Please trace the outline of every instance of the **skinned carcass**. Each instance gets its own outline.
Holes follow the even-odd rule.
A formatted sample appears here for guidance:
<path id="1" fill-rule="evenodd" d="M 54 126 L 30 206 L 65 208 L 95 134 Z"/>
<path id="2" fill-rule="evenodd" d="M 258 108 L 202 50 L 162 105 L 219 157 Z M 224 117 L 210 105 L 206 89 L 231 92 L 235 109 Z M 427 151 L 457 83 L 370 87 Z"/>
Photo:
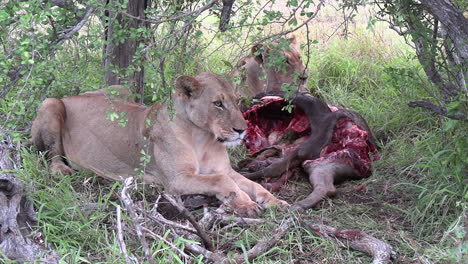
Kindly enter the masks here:
<path id="1" fill-rule="evenodd" d="M 306 198 L 294 204 L 293 209 L 307 209 L 313 207 L 324 198 L 333 195 L 337 191 L 333 184 L 344 180 L 365 178 L 370 176 L 372 172 L 372 161 L 378 159 L 375 142 L 366 121 L 357 113 L 347 109 L 330 106 L 321 100 L 306 93 L 296 93 L 289 102 L 283 98 L 284 94 L 276 92 L 268 94 L 261 94 L 256 97 L 256 103 L 243 113 L 248 125 L 244 139 L 245 145 L 253 158 L 242 161 L 239 165 L 241 173 L 249 179 L 265 179 L 263 185 L 276 192 L 288 179 L 294 175 L 296 170 L 301 169 L 307 172 L 314 191 Z M 289 103 L 294 106 L 291 112 L 285 110 Z"/>

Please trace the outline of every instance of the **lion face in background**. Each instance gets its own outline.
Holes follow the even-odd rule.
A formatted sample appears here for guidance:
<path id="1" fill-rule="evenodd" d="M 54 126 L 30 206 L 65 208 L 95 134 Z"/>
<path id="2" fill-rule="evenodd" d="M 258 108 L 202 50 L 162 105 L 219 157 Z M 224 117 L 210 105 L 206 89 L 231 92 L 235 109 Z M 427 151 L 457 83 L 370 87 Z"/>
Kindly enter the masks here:
<path id="1" fill-rule="evenodd" d="M 285 43 L 273 42 L 267 45 L 257 44 L 252 49 L 252 54 L 258 64 L 262 65 L 267 77 L 267 91 L 281 91 L 284 84 L 290 84 L 301 89 L 305 86 L 308 78 L 305 67 L 302 61 L 300 51 L 300 45 L 295 35 L 292 35 L 290 38 L 283 40 L 290 43 L 287 47 L 280 47 Z"/>
<path id="2" fill-rule="evenodd" d="M 308 78 L 306 70 L 301 58 L 300 51 L 300 45 L 295 35 L 293 35 L 289 38 L 264 45 L 262 44 L 253 45 L 251 54 L 239 60 L 237 64 L 236 70 L 230 73 L 230 77 L 236 78 L 240 78 L 240 83 L 236 90 L 240 96 L 247 97 L 251 97 L 260 93 L 276 91 L 283 91 L 287 86 L 294 87 L 300 91 L 307 91 L 306 83 Z"/>

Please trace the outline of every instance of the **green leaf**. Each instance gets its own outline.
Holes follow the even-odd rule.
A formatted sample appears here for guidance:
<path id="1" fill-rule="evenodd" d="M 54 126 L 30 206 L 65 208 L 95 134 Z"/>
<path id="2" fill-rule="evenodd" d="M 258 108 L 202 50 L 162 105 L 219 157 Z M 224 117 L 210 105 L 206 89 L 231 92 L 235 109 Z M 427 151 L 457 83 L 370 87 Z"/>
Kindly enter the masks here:
<path id="1" fill-rule="evenodd" d="M 229 61 L 225 60 L 221 60 L 225 66 L 232 68 L 234 68 L 234 67 Z"/>
<path id="2" fill-rule="evenodd" d="M 460 101 L 456 101 L 452 102 L 446 105 L 447 110 L 450 112 L 450 111 L 454 111 L 457 110 L 461 103 Z"/>
<path id="3" fill-rule="evenodd" d="M 457 121 L 455 120 L 449 119 L 451 120 L 447 120 L 444 124 L 443 130 L 446 131 L 452 130 L 456 125 Z"/>
<path id="4" fill-rule="evenodd" d="M 290 0 L 287 2 L 287 6 L 297 7 L 298 5 L 298 0 Z"/>
<path id="5" fill-rule="evenodd" d="M 296 18 L 295 17 L 290 20 L 288 22 L 289 25 L 297 26 L 298 23 Z"/>

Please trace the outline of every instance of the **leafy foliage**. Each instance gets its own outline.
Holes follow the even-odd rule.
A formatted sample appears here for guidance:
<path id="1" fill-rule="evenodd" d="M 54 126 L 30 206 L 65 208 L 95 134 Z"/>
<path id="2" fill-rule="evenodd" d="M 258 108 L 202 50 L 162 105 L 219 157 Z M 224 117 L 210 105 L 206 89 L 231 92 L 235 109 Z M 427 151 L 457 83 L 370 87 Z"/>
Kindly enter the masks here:
<path id="1" fill-rule="evenodd" d="M 136 27 L 116 23 L 116 13 L 127 13 L 129 1 L 69 1 L 67 5 L 54 6 L 58 1 L 31 0 L 27 1 L 7 1 L 0 6 L 0 130 L 16 136 L 18 140 L 26 137 L 37 107 L 44 98 L 68 96 L 103 87 L 109 69 L 126 81 L 137 72 L 145 71 L 144 92 L 142 97 L 146 103 L 170 100 L 173 93 L 172 81 L 177 75 L 209 71 L 228 73 L 241 56 L 248 54 L 253 43 L 273 40 L 294 29 L 303 41 L 309 69 L 309 88 L 313 94 L 325 98 L 327 102 L 345 106 L 362 113 L 375 132 L 382 157 L 371 179 L 342 186 L 342 196 L 326 201 L 322 208 L 308 214 L 320 214 L 336 225 L 371 230 L 388 240 L 399 249 L 401 257 L 397 263 L 414 263 L 422 255 L 435 262 L 459 261 L 466 244 L 461 243 L 468 199 L 466 164 L 467 135 L 465 121 L 432 116 L 415 109 L 407 109 L 407 101 L 424 99 L 443 107 L 448 117 L 466 112 L 466 92 L 456 76 L 465 69 L 449 63 L 452 40 L 436 35 L 436 22 L 431 13 L 416 1 L 378 1 L 382 7 L 375 16 L 364 23 L 367 29 L 351 30 L 351 20 L 343 24 L 349 30 L 340 39 L 337 35 L 329 40 L 312 40 L 314 35 L 303 25 L 319 14 L 322 1 L 284 1 L 279 9 L 270 1 L 236 0 L 232 10 L 234 14 L 224 33 L 218 31 L 220 1 L 153 1 L 145 13 L 145 22 Z M 109 263 L 123 261 L 111 227 L 114 216 L 114 192 L 120 188 L 120 184 L 101 185 L 95 176 L 83 171 L 71 177 L 54 177 L 47 171 L 42 157 L 24 151 L 24 169 L 18 176 L 36 185 L 32 197 L 38 212 L 41 232 L 63 257 L 65 263 Z M 305 230 L 297 228 L 290 232 L 285 241 L 259 258 L 259 262 L 292 261 L 298 258 L 326 263 L 347 262 L 360 263 L 369 262 L 368 258 L 358 253 L 345 251 Z M 446 98 L 442 89 L 427 76 L 426 64 L 417 57 L 423 54 L 397 41 L 368 40 L 383 27 L 378 20 L 388 20 L 404 32 L 410 45 L 420 39 L 427 45 L 426 49 L 444 83 L 452 83 L 457 93 Z M 128 68 L 103 67 L 108 54 L 102 50 L 107 44 L 124 44 L 128 39 L 139 42 Z M 245 251 L 262 235 L 270 230 L 268 226 L 259 226 L 249 230 L 229 229 L 221 242 L 229 241 L 229 237 L 240 234 L 231 250 Z M 151 251 L 160 253 L 157 260 L 175 262 L 181 261 L 167 244 L 154 240 Z M 309 191 L 307 182 L 300 181 L 290 185 L 289 198 L 292 202 Z M 364 1 L 339 1 L 348 17 L 357 20 L 358 5 Z M 125 125 L 126 115 L 109 109 L 108 118 Z M 87 211 L 81 206 L 90 203 L 104 209 Z M 105 38 L 105 29 L 114 24 L 112 38 Z M 357 183 L 367 187 L 365 194 L 354 191 Z M 139 255 L 143 255 L 136 242 L 128 246 Z M 462 11 L 467 9 L 464 1 L 454 1 Z M 281 69 L 285 59 L 279 58 L 273 63 Z M 147 162 L 147 153 L 142 152 L 141 163 Z M 130 89 L 134 89 L 132 82 L 122 82 Z M 174 241 L 177 246 L 182 247 L 181 241 Z M 231 156 L 245 154 L 238 151 Z M 324 17 L 322 22 L 335 16 Z M 203 261 L 195 256 L 193 261 Z"/>

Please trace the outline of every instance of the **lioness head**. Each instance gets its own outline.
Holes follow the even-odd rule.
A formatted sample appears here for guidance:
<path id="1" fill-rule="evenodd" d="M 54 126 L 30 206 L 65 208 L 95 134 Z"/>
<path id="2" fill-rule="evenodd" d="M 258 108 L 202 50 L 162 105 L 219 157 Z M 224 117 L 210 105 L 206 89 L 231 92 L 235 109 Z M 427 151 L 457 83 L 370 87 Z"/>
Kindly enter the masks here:
<path id="1" fill-rule="evenodd" d="M 305 86 L 308 76 L 300 54 L 300 45 L 295 35 L 292 36 L 284 40 L 282 45 L 284 46 L 284 41 L 289 42 L 289 47 L 281 47 L 281 41 L 269 43 L 268 45 L 258 44 L 252 47 L 252 55 L 257 63 L 263 66 L 263 68 L 267 76 L 267 91 L 281 91 L 284 84 L 290 84 L 301 89 Z"/>
<path id="2" fill-rule="evenodd" d="M 175 81 L 175 86 L 178 100 L 180 100 L 182 108 L 188 119 L 196 126 L 210 133 L 220 142 L 229 147 L 240 144 L 247 126 L 246 122 L 243 117 L 239 109 L 233 87 L 228 81 L 218 75 L 211 73 L 202 73 L 195 77 L 187 76 L 180 76 Z"/>

